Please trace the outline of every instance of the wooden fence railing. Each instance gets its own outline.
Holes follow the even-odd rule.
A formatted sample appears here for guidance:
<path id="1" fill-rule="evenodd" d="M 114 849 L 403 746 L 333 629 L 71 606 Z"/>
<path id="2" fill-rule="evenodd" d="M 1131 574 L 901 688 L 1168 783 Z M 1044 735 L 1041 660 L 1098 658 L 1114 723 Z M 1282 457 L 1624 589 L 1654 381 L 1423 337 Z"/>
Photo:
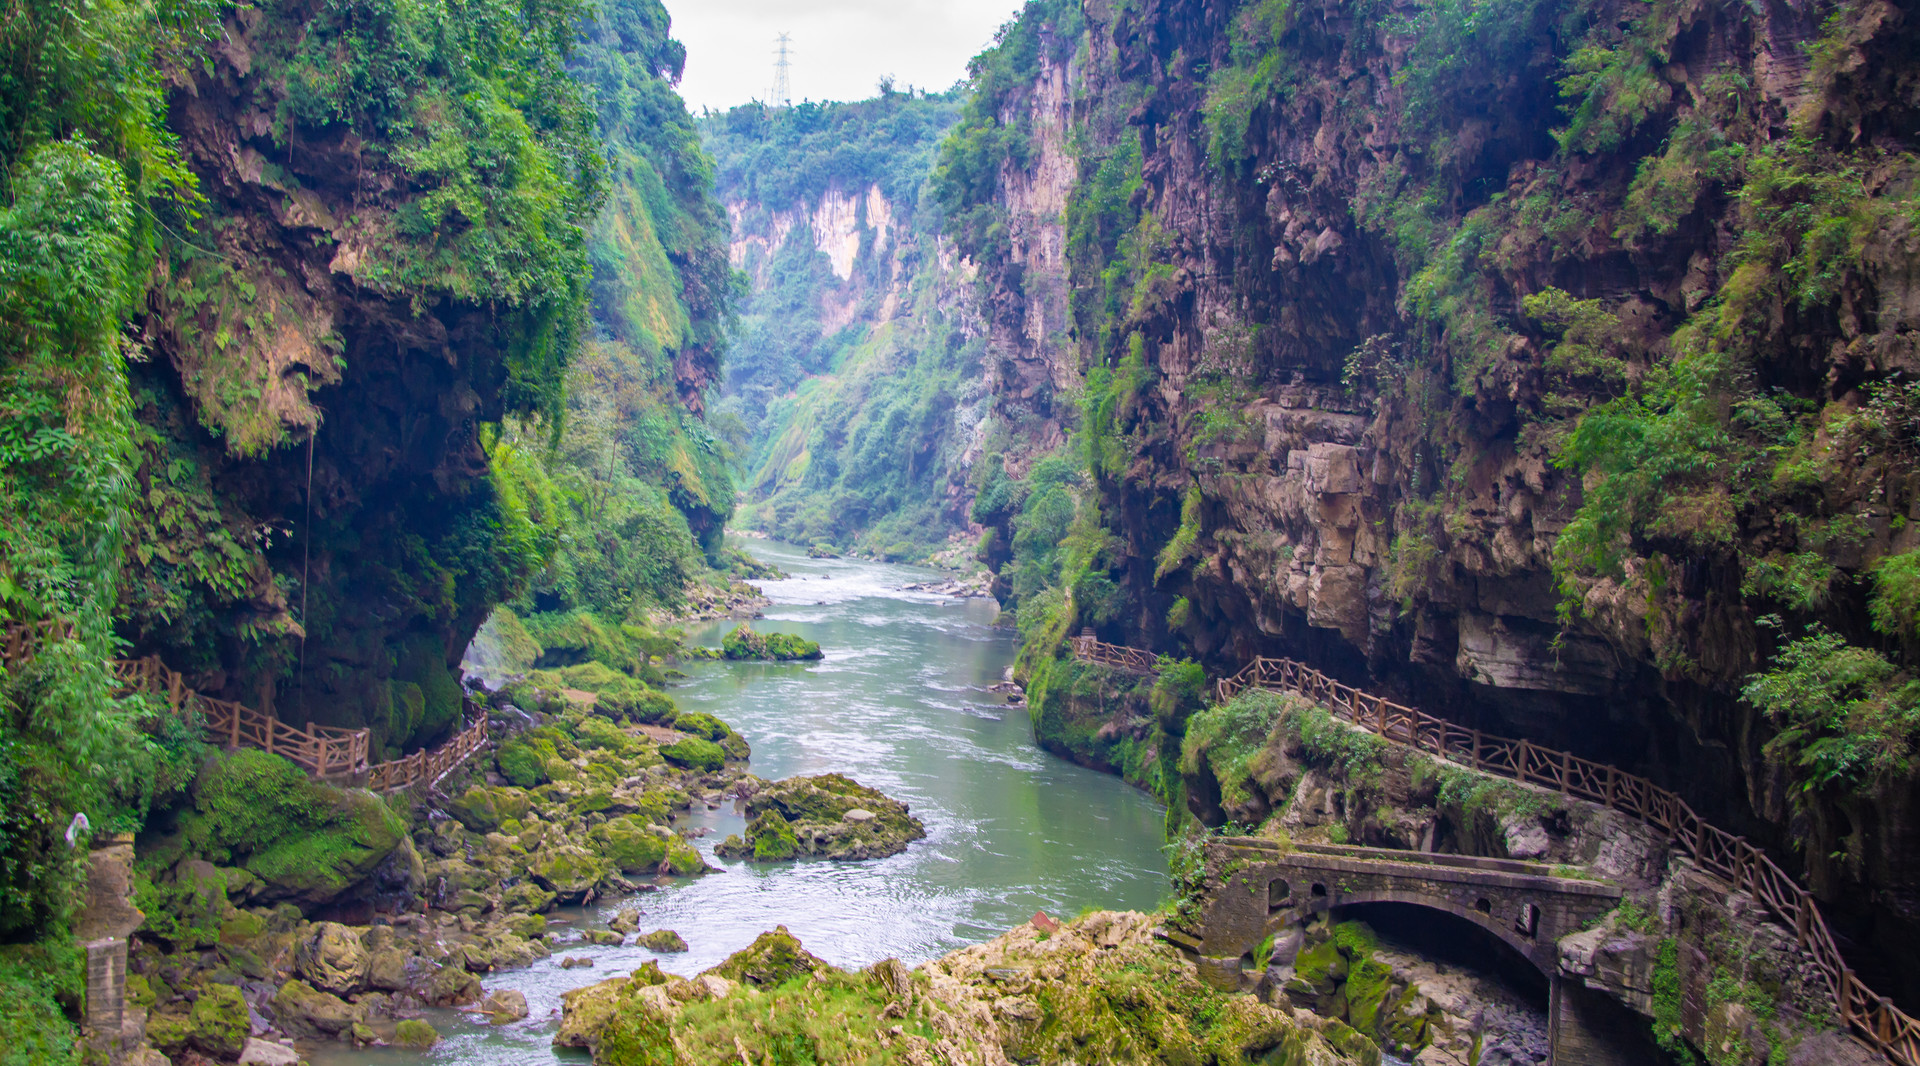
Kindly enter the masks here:
<path id="1" fill-rule="evenodd" d="M 450 771 L 484 746 L 488 735 L 488 719 L 483 712 L 472 717 L 473 724 L 437 748 L 430 751 L 423 750 L 402 758 L 373 766 L 368 770 L 367 787 L 375 791 L 386 791 L 410 786 L 418 783 L 435 784 Z M 476 710 L 469 701 L 465 705 L 470 716 Z"/>
<path id="2" fill-rule="evenodd" d="M 488 734 L 486 713 L 463 696 L 463 713 L 472 724 L 438 748 L 369 766 L 370 733 L 366 728 L 354 730 L 312 725 L 297 728 L 239 703 L 208 697 L 189 687 L 182 675 L 166 666 L 156 655 L 137 660 L 120 660 L 112 664 L 116 676 L 128 690 L 145 692 L 165 699 L 172 714 L 200 713 L 208 739 L 230 749 L 249 747 L 280 755 L 317 777 L 363 779 L 365 786 L 375 791 L 390 791 L 423 782 L 432 784 L 484 746 Z"/>
<path id="3" fill-rule="evenodd" d="M 1075 655 L 1080 659 L 1138 673 L 1156 673 L 1157 657 L 1152 653 L 1130 647 L 1099 642 L 1090 628 L 1072 639 Z"/>
<path id="4" fill-rule="evenodd" d="M 1487 773 L 1545 787 L 1616 810 L 1656 828 L 1696 862 L 1762 902 L 1769 915 L 1793 933 L 1829 983 L 1840 1022 L 1898 1066 L 1920 1066 L 1920 1023 L 1865 985 L 1847 965 L 1812 896 L 1757 846 L 1704 822 L 1681 797 L 1645 779 L 1568 753 L 1467 728 L 1340 683 L 1319 671 L 1288 659 L 1257 658 L 1234 676 L 1216 681 L 1216 693 L 1222 702 L 1251 687 L 1292 691 L 1324 706 L 1337 717 L 1391 741 Z"/>

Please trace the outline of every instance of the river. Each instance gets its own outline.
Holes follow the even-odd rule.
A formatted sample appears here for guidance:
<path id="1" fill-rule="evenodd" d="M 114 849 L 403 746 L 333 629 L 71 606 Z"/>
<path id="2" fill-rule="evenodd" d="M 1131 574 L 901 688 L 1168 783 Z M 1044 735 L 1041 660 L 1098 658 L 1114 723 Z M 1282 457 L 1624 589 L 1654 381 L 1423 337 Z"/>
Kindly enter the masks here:
<path id="1" fill-rule="evenodd" d="M 929 836 L 888 859 L 860 863 L 808 862 L 759 865 L 716 860 L 711 847 L 744 824 L 733 810 L 699 811 L 679 823 L 711 830 L 697 844 L 721 873 L 682 880 L 652 892 L 560 912 L 577 930 L 636 904 L 645 911 L 642 929 L 672 928 L 684 935 L 690 952 L 658 956 L 637 947 L 591 947 L 560 925 L 553 938 L 554 957 L 524 969 L 485 976 L 484 986 L 523 991 L 532 1012 L 526 1021 L 490 1030 L 453 1011 L 427 1012 L 445 1039 L 430 1053 L 331 1045 L 312 1049 L 312 1066 L 415 1063 L 514 1064 L 558 1061 L 549 1046 L 564 991 L 622 973 L 653 957 L 669 972 L 692 976 L 783 923 L 813 952 L 842 967 L 856 967 L 890 956 L 915 964 L 1005 931 L 1040 910 L 1067 917 L 1089 908 L 1151 909 L 1167 890 L 1160 804 L 1114 777 L 1076 766 L 1034 747 L 1026 711 L 987 691 L 1013 661 L 1013 634 L 993 627 L 994 603 L 901 591 L 903 585 L 943 577 L 935 571 L 856 560 L 814 560 L 792 545 L 749 540 L 746 550 L 793 576 L 759 583 L 774 602 L 755 628 L 798 633 L 821 644 L 826 658 L 813 664 L 697 663 L 671 692 L 683 709 L 711 712 L 732 724 L 752 743 L 752 771 L 766 779 L 838 771 L 909 803 Z M 689 642 L 716 646 L 730 622 L 701 624 L 688 632 Z M 566 955 L 594 957 L 594 969 L 561 970 L 559 960 Z"/>

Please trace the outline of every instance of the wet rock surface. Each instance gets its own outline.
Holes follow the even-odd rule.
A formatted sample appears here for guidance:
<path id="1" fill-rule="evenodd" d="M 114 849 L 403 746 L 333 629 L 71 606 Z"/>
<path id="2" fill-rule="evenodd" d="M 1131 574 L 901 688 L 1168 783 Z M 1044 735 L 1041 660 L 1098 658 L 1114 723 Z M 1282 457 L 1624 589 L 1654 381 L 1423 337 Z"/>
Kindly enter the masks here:
<path id="1" fill-rule="evenodd" d="M 873 859 L 895 854 L 926 835 L 923 823 L 910 815 L 908 806 L 837 773 L 795 778 L 769 783 L 745 783 L 747 827 L 745 837 L 731 836 L 716 847 L 716 854 L 758 861 L 775 861 L 808 857 L 849 860 Z"/>

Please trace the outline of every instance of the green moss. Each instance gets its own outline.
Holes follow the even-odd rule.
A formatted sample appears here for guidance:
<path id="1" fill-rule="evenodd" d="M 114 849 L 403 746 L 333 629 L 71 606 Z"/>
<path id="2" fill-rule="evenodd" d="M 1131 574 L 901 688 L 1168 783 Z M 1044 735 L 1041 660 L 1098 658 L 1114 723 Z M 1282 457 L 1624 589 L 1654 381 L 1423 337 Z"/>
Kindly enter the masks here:
<path id="1" fill-rule="evenodd" d="M 589 838 L 595 852 L 625 872 L 654 872 L 668 856 L 669 841 L 654 832 L 653 822 L 640 815 L 622 815 L 608 820 L 590 831 Z"/>
<path id="2" fill-rule="evenodd" d="M 753 858 L 757 861 L 772 861 L 790 859 L 799 854 L 798 840 L 787 819 L 774 811 L 765 811 L 748 824 L 746 837 L 751 846 Z"/>
<path id="3" fill-rule="evenodd" d="M 800 941 L 782 925 L 774 930 L 761 934 L 747 947 L 732 955 L 708 972 L 733 980 L 764 988 L 775 988 L 792 981 L 812 975 L 831 972 L 832 967 L 805 950 Z"/>
<path id="4" fill-rule="evenodd" d="M 660 748 L 660 755 L 670 762 L 683 767 L 711 772 L 724 768 L 726 756 L 724 750 L 718 745 L 699 737 L 687 737 L 670 745 Z"/>
<path id="5" fill-rule="evenodd" d="M 736 660 L 750 660 L 759 659 L 779 661 L 816 660 L 823 656 L 818 644 L 795 635 L 775 632 L 764 634 L 754 632 L 747 623 L 743 623 L 723 636 L 722 649 L 726 658 Z"/>
<path id="6" fill-rule="evenodd" d="M 403 1047 L 428 1048 L 438 1043 L 440 1039 L 438 1032 L 427 1022 L 415 1019 L 407 1019 L 399 1022 L 396 1027 L 395 1042 Z"/>
<path id="7" fill-rule="evenodd" d="M 190 1018 L 191 1032 L 190 1041 L 194 1047 L 211 1055 L 229 1059 L 238 1057 L 251 1032 L 248 1009 L 239 989 L 232 985 L 215 983 L 203 986 L 191 1009 Z"/>

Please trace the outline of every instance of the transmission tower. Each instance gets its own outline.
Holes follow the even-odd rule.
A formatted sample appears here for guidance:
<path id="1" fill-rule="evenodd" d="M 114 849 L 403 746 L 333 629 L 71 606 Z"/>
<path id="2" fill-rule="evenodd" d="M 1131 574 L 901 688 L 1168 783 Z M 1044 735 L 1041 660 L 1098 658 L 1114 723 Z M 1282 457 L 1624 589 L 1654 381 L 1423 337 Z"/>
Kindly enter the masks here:
<path id="1" fill-rule="evenodd" d="M 782 31 L 776 38 L 777 46 L 772 89 L 770 93 L 770 104 L 781 107 L 791 107 L 791 98 L 789 72 L 790 65 L 789 54 L 790 34 Z"/>

